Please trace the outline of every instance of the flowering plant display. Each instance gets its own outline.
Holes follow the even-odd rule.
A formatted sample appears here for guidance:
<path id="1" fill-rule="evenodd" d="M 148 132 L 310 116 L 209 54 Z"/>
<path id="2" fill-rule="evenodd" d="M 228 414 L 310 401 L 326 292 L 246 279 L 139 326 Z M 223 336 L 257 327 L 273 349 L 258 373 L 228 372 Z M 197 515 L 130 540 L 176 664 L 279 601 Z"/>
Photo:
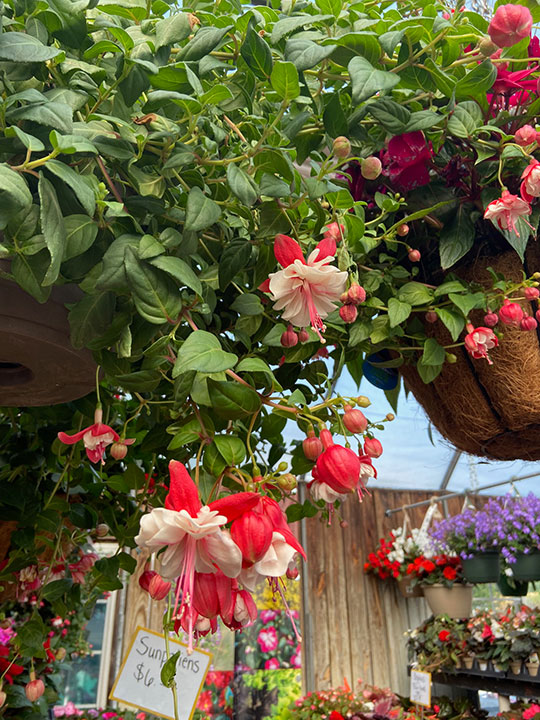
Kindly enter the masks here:
<path id="1" fill-rule="evenodd" d="M 198 720 L 212 720 L 212 718 L 228 718 L 232 717 L 233 711 L 233 702 L 234 696 L 232 687 L 233 683 L 234 675 L 233 671 L 221 671 L 213 670 L 208 672 L 205 679 L 204 688 L 197 700 L 196 708 L 194 716 Z"/>
<path id="2" fill-rule="evenodd" d="M 338 688 L 309 692 L 305 697 L 298 699 L 286 714 L 285 718 L 298 718 L 298 720 L 311 720 L 311 718 L 324 716 L 332 720 L 344 720 L 344 718 L 356 717 L 361 718 L 377 716 L 389 717 L 390 710 L 399 707 L 399 698 L 388 689 L 382 689 L 367 685 L 359 681 L 357 689 L 352 690 L 346 680 L 344 685 Z"/>
<path id="3" fill-rule="evenodd" d="M 462 622 L 451 619 L 447 616 L 443 615 L 430 618 L 418 627 L 409 631 L 407 643 L 410 661 L 415 663 L 420 667 L 429 671 L 446 666 L 457 665 L 465 651 L 467 634 L 466 627 Z"/>
<path id="4" fill-rule="evenodd" d="M 450 588 L 454 583 L 461 583 L 465 582 L 462 572 L 460 557 L 443 554 L 430 557 L 422 556 L 415 558 L 413 562 L 409 563 L 406 571 L 407 575 L 413 577 L 421 585 L 442 584 Z"/>
<path id="5" fill-rule="evenodd" d="M 282 609 L 261 609 L 258 614 L 256 621 L 242 632 L 237 641 L 236 655 L 244 671 L 256 669 L 272 669 L 301 668 L 301 646 L 292 635 L 290 629 L 290 619 Z M 298 620 L 299 614 L 297 610 L 290 610 L 294 621 Z"/>
<path id="6" fill-rule="evenodd" d="M 433 547 L 427 532 L 419 528 L 414 528 L 410 530 L 401 527 L 393 530 L 387 539 L 382 537 L 379 542 L 379 548 L 368 555 L 364 568 L 365 572 L 373 573 L 383 580 L 390 578 L 400 579 L 407 575 L 407 570 L 411 563 L 421 556 L 429 559 L 433 554 Z"/>
<path id="7" fill-rule="evenodd" d="M 104 708 L 96 709 L 79 709 L 71 702 L 63 706 L 55 706 L 53 709 L 53 717 L 71 719 L 79 718 L 79 720 L 156 720 L 154 715 L 143 712 L 137 712 L 126 710 L 117 710 Z"/>

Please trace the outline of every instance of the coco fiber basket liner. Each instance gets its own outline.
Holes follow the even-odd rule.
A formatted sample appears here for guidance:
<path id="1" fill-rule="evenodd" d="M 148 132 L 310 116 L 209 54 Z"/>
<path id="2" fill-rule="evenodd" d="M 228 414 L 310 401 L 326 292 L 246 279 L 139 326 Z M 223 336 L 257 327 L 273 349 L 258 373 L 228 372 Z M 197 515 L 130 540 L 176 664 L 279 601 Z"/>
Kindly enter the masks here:
<path id="1" fill-rule="evenodd" d="M 457 448 L 471 454 L 498 460 L 540 460 L 540 347 L 539 332 L 526 332 L 506 326 L 498 347 L 489 352 L 494 365 L 482 359 L 474 361 L 463 347 L 455 349 L 458 360 L 455 364 L 445 363 L 439 376 L 431 383 L 425 385 L 413 365 L 404 365 L 399 369 L 406 383 L 439 432 Z M 492 257 L 479 258 L 455 273 L 464 279 L 491 287 L 492 279 L 486 268 L 491 267 L 513 281 L 522 281 L 524 267 L 516 253 L 512 251 Z M 540 270 L 540 248 L 536 243 L 527 251 L 525 269 L 527 276 Z M 453 341 L 440 321 L 433 325 L 426 324 L 426 333 L 446 346 Z M 470 316 L 475 326 L 483 325 L 483 311 L 474 311 Z M 521 301 L 523 309 L 533 315 L 537 308 L 536 303 Z"/>

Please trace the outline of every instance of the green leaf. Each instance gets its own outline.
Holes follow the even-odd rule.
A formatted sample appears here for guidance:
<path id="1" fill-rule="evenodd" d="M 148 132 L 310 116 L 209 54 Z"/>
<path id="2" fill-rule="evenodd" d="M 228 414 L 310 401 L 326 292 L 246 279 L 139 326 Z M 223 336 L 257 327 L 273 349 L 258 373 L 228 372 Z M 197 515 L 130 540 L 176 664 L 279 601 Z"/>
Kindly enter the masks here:
<path id="1" fill-rule="evenodd" d="M 187 38 L 192 32 L 189 18 L 187 13 L 177 13 L 157 22 L 155 30 L 156 39 L 155 44 L 156 51 L 161 47 L 179 42 Z"/>
<path id="2" fill-rule="evenodd" d="M 225 248 L 220 258 L 218 271 L 219 285 L 220 290 L 224 290 L 237 274 L 249 263 L 252 252 L 252 248 L 250 243 L 242 240 L 233 242 Z"/>
<path id="3" fill-rule="evenodd" d="M 83 175 L 81 175 L 68 165 L 58 160 L 52 160 L 48 161 L 44 166 L 46 170 L 51 172 L 63 181 L 75 194 L 77 198 L 88 215 L 93 216 L 95 209 L 96 201 L 93 188 Z"/>
<path id="4" fill-rule="evenodd" d="M 5 137 L 11 137 L 16 136 L 23 145 L 32 152 L 40 152 L 44 150 L 45 146 L 41 140 L 25 132 L 15 125 L 5 129 Z"/>
<path id="5" fill-rule="evenodd" d="M 16 281 L 20 286 L 40 303 L 46 302 L 49 297 L 51 290 L 50 286 L 44 288 L 42 284 L 46 273 L 50 265 L 50 256 L 48 250 L 43 250 L 34 255 L 30 256 L 19 254 L 14 258 L 11 264 L 11 271 Z"/>
<path id="6" fill-rule="evenodd" d="M 411 312 L 412 308 L 410 304 L 406 302 L 402 302 L 395 298 L 390 298 L 388 302 L 388 314 L 391 328 L 395 327 L 399 325 L 408 318 Z"/>
<path id="7" fill-rule="evenodd" d="M 480 98 L 484 99 L 487 91 L 492 87 L 494 82 L 497 77 L 497 68 L 488 58 L 464 75 L 455 85 L 455 95 L 458 100 L 467 97 Z"/>
<path id="8" fill-rule="evenodd" d="M 233 368 L 238 359 L 234 354 L 224 351 L 218 338 L 210 333 L 202 330 L 198 330 L 191 333 L 180 348 L 173 370 L 173 377 L 176 377 L 182 373 L 190 370 L 194 370 L 204 373 L 215 373 L 220 372 Z"/>
<path id="9" fill-rule="evenodd" d="M 445 116 L 429 110 L 421 110 L 413 113 L 405 129 L 405 132 L 413 132 L 428 129 L 442 122 L 445 118 Z"/>
<path id="10" fill-rule="evenodd" d="M 176 284 L 166 275 L 153 269 L 146 261 L 140 261 L 134 249 L 128 245 L 125 250 L 124 263 L 126 273 L 133 299 L 138 312 L 144 319 L 153 324 L 162 324 L 166 322 L 175 323 L 182 308 L 181 298 Z"/>
<path id="11" fill-rule="evenodd" d="M 253 294 L 245 293 L 237 297 L 231 305 L 231 309 L 240 314 L 240 315 L 253 316 L 259 315 L 263 313 L 264 309 L 259 297 Z"/>
<path id="12" fill-rule="evenodd" d="M 491 221 L 493 224 L 504 236 L 513 249 L 517 252 L 522 262 L 524 261 L 525 252 L 532 230 L 523 217 L 517 217 L 516 224 L 517 233 L 510 229 L 500 229 L 493 219 Z"/>
<path id="13" fill-rule="evenodd" d="M 442 369 L 442 365 L 425 365 L 422 361 L 422 359 L 419 359 L 417 365 L 417 370 L 419 375 L 425 384 L 433 381 L 440 373 Z"/>
<path id="14" fill-rule="evenodd" d="M 465 325 L 465 320 L 462 315 L 443 308 L 436 308 L 435 311 L 448 330 L 454 342 L 458 339 Z"/>
<path id="15" fill-rule="evenodd" d="M 456 106 L 449 118 L 447 127 L 449 132 L 459 138 L 469 138 L 475 133 L 476 129 L 482 125 L 482 115 L 481 110 L 475 102 L 469 101 L 460 103 Z"/>
<path id="16" fill-rule="evenodd" d="M 53 128 L 62 133 L 71 134 L 73 130 L 73 112 L 70 106 L 65 103 L 50 101 L 49 102 L 40 104 L 30 104 L 14 109 L 10 109 L 7 114 L 9 122 L 13 124 L 22 120 L 27 120 L 44 126 L 48 128 Z"/>
<path id="17" fill-rule="evenodd" d="M 298 71 L 293 62 L 287 62 L 277 61 L 274 66 L 271 75 L 271 85 L 282 100 L 289 101 L 294 99 L 300 95 L 300 91 Z"/>
<path id="18" fill-rule="evenodd" d="M 317 65 L 332 54 L 336 46 L 334 45 L 324 46 L 307 39 L 292 38 L 286 42 L 285 55 L 287 61 L 291 61 L 299 72 L 309 69 Z"/>
<path id="19" fill-rule="evenodd" d="M 399 289 L 398 296 L 399 300 L 414 306 L 428 304 L 432 302 L 433 298 L 433 291 L 422 284 L 417 282 L 408 282 Z"/>
<path id="20" fill-rule="evenodd" d="M 70 311 L 68 317 L 71 329 L 71 344 L 77 349 L 82 348 L 95 338 L 106 332 L 112 320 L 116 302 L 115 294 L 111 292 L 104 292 L 92 295 L 85 295 Z"/>
<path id="21" fill-rule="evenodd" d="M 249 175 L 235 164 L 233 163 L 228 165 L 226 174 L 228 183 L 232 191 L 241 201 L 245 205 L 251 206 L 257 201 L 259 192 L 256 184 Z"/>
<path id="22" fill-rule="evenodd" d="M 459 281 L 455 280 L 451 280 L 443 283 L 437 287 L 434 291 L 434 296 L 438 297 L 445 294 L 458 292 L 465 291 L 466 287 Z"/>
<path id="23" fill-rule="evenodd" d="M 205 196 L 200 188 L 196 186 L 191 188 L 188 197 L 184 229 L 192 231 L 200 231 L 212 225 L 219 219 L 221 212 L 219 205 L 209 198 Z"/>
<path id="24" fill-rule="evenodd" d="M 338 18 L 341 12 L 343 4 L 341 0 L 316 0 L 316 4 L 320 10 L 324 13 L 328 13 L 334 16 L 334 18 Z"/>
<path id="25" fill-rule="evenodd" d="M 213 411 L 219 416 L 228 419 L 235 419 L 250 415 L 258 411 L 261 405 L 261 401 L 257 393 L 251 388 L 233 381 L 229 382 L 210 379 L 208 381 L 208 391 Z"/>
<path id="26" fill-rule="evenodd" d="M 214 441 L 219 452 L 229 467 L 240 465 L 244 460 L 246 456 L 246 448 L 244 442 L 238 437 L 227 435 L 219 435 L 214 437 Z"/>
<path id="27" fill-rule="evenodd" d="M 32 196 L 24 178 L 15 171 L 11 170 L 7 164 L 2 163 L 0 166 L 0 229 L 4 229 L 12 217 L 19 212 L 25 210 L 29 210 L 32 204 Z"/>
<path id="28" fill-rule="evenodd" d="M 43 639 L 47 634 L 47 630 L 39 614 L 35 613 L 31 618 L 20 625 L 17 630 L 16 644 L 23 652 L 24 656 L 30 656 L 34 655 L 40 657 L 46 656 L 43 649 Z"/>
<path id="29" fill-rule="evenodd" d="M 346 117 L 340 102 L 340 97 L 338 92 L 333 92 L 323 114 L 323 121 L 326 132 L 333 138 L 348 134 L 348 125 Z"/>
<path id="30" fill-rule="evenodd" d="M 176 60 L 189 61 L 197 61 L 207 55 L 216 48 L 227 33 L 231 30 L 231 25 L 221 28 L 208 26 L 201 28 L 197 31 L 193 39 L 188 42 L 176 56 Z"/>
<path id="31" fill-rule="evenodd" d="M 86 153 L 97 154 L 97 149 L 91 141 L 84 137 L 76 135 L 59 135 L 56 130 L 52 130 L 49 136 L 53 148 L 58 149 L 61 153 L 65 154 Z"/>
<path id="32" fill-rule="evenodd" d="M 363 57 L 372 63 L 377 62 L 380 58 L 382 54 L 381 47 L 375 34 L 371 32 L 350 32 L 335 38 L 329 38 L 324 40 L 322 44 L 325 45 L 337 43 L 339 45 L 334 50 L 332 54 L 332 61 L 345 68 L 354 56 L 359 56 Z"/>
<path id="33" fill-rule="evenodd" d="M 249 357 L 241 360 L 236 368 L 236 372 L 258 372 L 263 373 L 269 376 L 274 380 L 275 378 L 272 371 L 265 361 L 260 358 Z"/>
<path id="34" fill-rule="evenodd" d="M 374 68 L 365 58 L 360 57 L 356 57 L 351 60 L 348 67 L 352 85 L 352 95 L 354 104 L 358 104 L 378 93 L 390 90 L 398 84 L 400 79 L 396 73 L 392 73 Z"/>
<path id="35" fill-rule="evenodd" d="M 475 235 L 475 229 L 471 214 L 474 208 L 471 204 L 460 204 L 450 223 L 445 225 L 440 232 L 439 249 L 441 265 L 442 269 L 447 269 L 455 264 L 459 260 L 470 250 L 474 243 Z"/>
<path id="36" fill-rule="evenodd" d="M 38 188 L 40 203 L 40 216 L 42 233 L 51 258 L 49 268 L 43 280 L 45 286 L 52 285 L 58 277 L 59 272 L 66 245 L 66 232 L 64 221 L 56 192 L 53 185 L 40 173 Z"/>
<path id="37" fill-rule="evenodd" d="M 63 51 L 54 47 L 49 47 L 43 44 L 36 38 L 28 34 L 17 32 L 5 32 L 0 35 L 0 59 L 5 60 L 22 63 L 45 62 L 59 55 Z"/>
<path id="38" fill-rule="evenodd" d="M 205 105 L 216 105 L 233 97 L 233 95 L 229 88 L 223 85 L 213 85 L 207 92 L 200 95 L 200 101 Z"/>
<path id="39" fill-rule="evenodd" d="M 410 111 L 392 100 L 388 99 L 381 99 L 368 105 L 367 109 L 373 116 L 383 127 L 394 135 L 404 133 L 411 117 Z"/>
<path id="40" fill-rule="evenodd" d="M 193 290 L 197 295 L 202 296 L 203 292 L 202 284 L 197 276 L 188 264 L 180 258 L 168 256 L 160 256 L 152 259 L 150 263 L 154 266 L 167 273 L 177 280 L 180 284 Z"/>
<path id="41" fill-rule="evenodd" d="M 469 293 L 465 295 L 458 295 L 454 293 L 449 293 L 448 297 L 452 302 L 455 305 L 459 308 L 465 317 L 468 317 L 469 313 L 474 309 L 482 309 L 485 305 L 485 295 L 481 291 L 476 293 Z"/>
<path id="42" fill-rule="evenodd" d="M 306 25 L 333 19 L 331 15 L 313 15 L 303 14 L 303 15 L 288 17 L 278 20 L 273 27 L 271 37 L 272 44 L 277 44 L 286 35 L 295 30 Z"/>
<path id="43" fill-rule="evenodd" d="M 64 222 L 66 234 L 65 251 L 64 249 L 63 261 L 79 256 L 92 246 L 97 236 L 98 230 L 98 224 L 86 215 L 71 215 L 64 218 Z"/>
<path id="44" fill-rule="evenodd" d="M 42 597 L 50 602 L 54 602 L 62 597 L 67 592 L 72 588 L 73 581 L 67 578 L 62 579 L 49 582 L 42 588 Z"/>
<path id="45" fill-rule="evenodd" d="M 161 670 L 160 677 L 162 683 L 165 687 L 170 688 L 173 686 L 176 674 L 176 668 L 177 662 L 180 657 L 180 651 L 178 651 L 170 656 L 163 665 Z"/>
<path id="46" fill-rule="evenodd" d="M 270 48 L 266 42 L 253 28 L 252 24 L 250 23 L 247 30 L 245 40 L 241 47 L 241 54 L 243 58 L 248 66 L 258 78 L 264 80 L 269 78 L 272 72 L 272 54 Z"/>

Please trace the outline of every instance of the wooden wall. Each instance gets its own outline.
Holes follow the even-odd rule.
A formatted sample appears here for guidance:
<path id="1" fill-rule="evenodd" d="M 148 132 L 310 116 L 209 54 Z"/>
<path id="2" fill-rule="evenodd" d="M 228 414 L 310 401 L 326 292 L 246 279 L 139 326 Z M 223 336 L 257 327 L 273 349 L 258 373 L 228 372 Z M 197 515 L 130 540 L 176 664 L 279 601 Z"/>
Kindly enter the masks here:
<path id="1" fill-rule="evenodd" d="M 406 694 L 408 687 L 406 641 L 404 635 L 407 629 L 415 627 L 430 615 L 424 599 L 405 599 L 400 595 L 395 582 L 384 582 L 364 573 L 363 567 L 368 554 L 378 546 L 379 539 L 403 523 L 403 512 L 387 518 L 384 510 L 433 497 L 433 492 L 404 492 L 376 489 L 360 505 L 352 496 L 342 505 L 342 517 L 349 525 L 342 529 L 338 517 L 326 528 L 317 518 L 306 521 L 307 589 L 304 599 L 304 638 L 305 668 L 309 670 L 305 680 L 307 690 L 326 689 L 342 685 L 345 678 L 353 687 L 360 680 Z M 426 506 L 408 511 L 412 527 L 419 527 L 426 511 Z M 448 514 L 460 513 L 463 503 L 463 497 L 448 500 Z"/>

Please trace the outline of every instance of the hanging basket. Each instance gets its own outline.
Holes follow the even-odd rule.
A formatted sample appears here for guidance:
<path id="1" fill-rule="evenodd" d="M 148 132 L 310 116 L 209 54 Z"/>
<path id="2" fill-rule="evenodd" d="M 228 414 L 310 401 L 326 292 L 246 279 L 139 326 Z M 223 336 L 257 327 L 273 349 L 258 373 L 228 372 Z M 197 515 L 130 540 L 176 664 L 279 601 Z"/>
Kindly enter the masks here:
<path id="1" fill-rule="evenodd" d="M 471 583 L 478 584 L 496 582 L 499 578 L 499 552 L 485 552 L 474 554 L 471 558 L 462 560 L 463 572 L 465 579 Z"/>
<path id="2" fill-rule="evenodd" d="M 535 581 L 540 580 L 540 552 L 536 551 L 527 554 L 521 554 L 516 556 L 516 562 L 512 566 L 513 576 L 516 581 Z"/>
<path id="3" fill-rule="evenodd" d="M 74 286 L 53 287 L 50 298 L 46 303 L 40 304 L 13 282 L 0 278 L 0 405 L 17 407 L 50 405 L 67 402 L 86 395 L 94 387 L 96 366 L 89 350 L 75 350 L 71 344 L 67 310 L 64 303 L 73 303 L 80 298 L 80 291 Z"/>
<path id="4" fill-rule="evenodd" d="M 406 384 L 420 403 L 439 432 L 458 449 L 471 454 L 499 460 L 540 460 L 540 405 L 537 401 L 540 391 L 540 354 L 539 333 L 532 331 L 527 332 L 503 326 L 504 334 L 498 347 L 490 352 L 493 366 L 483 359 L 474 360 L 463 347 L 453 349 L 458 361 L 453 364 L 445 363 L 439 376 L 431 383 L 425 384 L 417 373 L 414 364 L 405 364 L 400 369 Z M 455 273 L 466 279 L 491 288 L 492 280 L 488 267 L 512 280 L 522 281 L 524 270 L 527 276 L 540 269 L 540 248 L 533 247 L 527 253 L 525 267 L 514 250 L 497 256 L 480 258 Z M 444 345 L 449 345 L 453 342 L 441 321 L 434 324 L 425 324 L 426 333 Z M 473 311 L 470 318 L 475 326 L 483 326 L 484 311 Z M 538 303 L 521 301 L 522 308 L 534 316 Z"/>
<path id="5" fill-rule="evenodd" d="M 525 597 L 528 592 L 528 581 L 517 581 L 514 576 L 512 583 L 504 574 L 501 574 L 498 580 L 497 584 L 500 591 L 503 596 L 516 597 Z"/>
<path id="6" fill-rule="evenodd" d="M 459 584 L 455 583 L 451 588 L 437 584 L 423 586 L 424 595 L 434 615 L 447 615 L 453 619 L 460 619 L 467 618 L 471 615 L 472 607 L 472 586 Z"/>
<path id="7" fill-rule="evenodd" d="M 421 586 L 413 583 L 412 577 L 406 577 L 398 581 L 398 587 L 400 592 L 403 597 L 408 598 L 416 598 L 423 597 L 423 591 Z"/>

